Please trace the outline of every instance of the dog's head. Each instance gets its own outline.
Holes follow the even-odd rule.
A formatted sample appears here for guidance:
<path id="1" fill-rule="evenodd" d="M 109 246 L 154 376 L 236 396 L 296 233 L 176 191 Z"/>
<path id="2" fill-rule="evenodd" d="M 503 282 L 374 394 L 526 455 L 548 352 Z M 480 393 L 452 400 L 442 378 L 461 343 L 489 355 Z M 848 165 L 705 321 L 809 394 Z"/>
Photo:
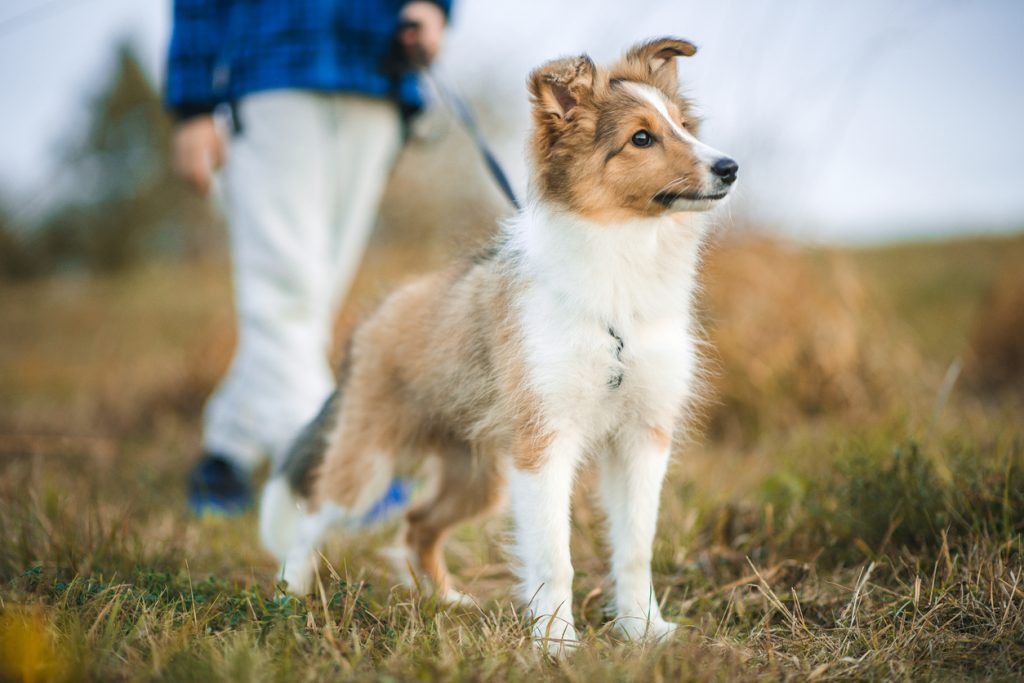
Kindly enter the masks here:
<path id="1" fill-rule="evenodd" d="M 534 122 L 531 147 L 536 189 L 544 201 L 554 203 L 598 222 L 610 222 L 683 211 L 706 211 L 725 199 L 735 181 L 738 169 L 736 162 L 697 139 L 697 124 L 688 101 L 679 94 L 675 57 L 695 55 L 696 47 L 683 39 L 663 38 L 634 46 L 621 61 L 607 68 L 596 66 L 587 55 L 551 61 L 532 72 L 529 80 Z"/>

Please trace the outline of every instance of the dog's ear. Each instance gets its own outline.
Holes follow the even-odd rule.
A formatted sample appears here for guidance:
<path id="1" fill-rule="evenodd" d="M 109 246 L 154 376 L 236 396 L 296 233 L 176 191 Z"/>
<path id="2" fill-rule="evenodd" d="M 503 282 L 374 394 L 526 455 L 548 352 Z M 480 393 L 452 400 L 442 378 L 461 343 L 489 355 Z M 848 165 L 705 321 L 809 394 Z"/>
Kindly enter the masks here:
<path id="1" fill-rule="evenodd" d="M 692 42 L 675 38 L 661 38 L 636 45 L 627 52 L 626 61 L 637 65 L 644 69 L 653 83 L 673 94 L 677 91 L 679 87 L 674 58 L 682 56 L 690 57 L 696 54 L 697 48 Z"/>
<path id="2" fill-rule="evenodd" d="M 549 62 L 533 71 L 529 78 L 529 86 L 535 119 L 537 124 L 553 131 L 559 131 L 572 121 L 575 109 L 589 100 L 593 90 L 596 71 L 596 66 L 588 55 L 560 59 Z"/>

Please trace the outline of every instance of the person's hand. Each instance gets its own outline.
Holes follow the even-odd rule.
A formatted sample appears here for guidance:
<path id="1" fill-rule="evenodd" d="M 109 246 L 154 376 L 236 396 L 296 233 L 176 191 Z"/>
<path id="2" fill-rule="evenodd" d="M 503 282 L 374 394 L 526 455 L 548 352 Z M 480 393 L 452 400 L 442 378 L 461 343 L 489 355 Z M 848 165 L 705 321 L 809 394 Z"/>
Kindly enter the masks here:
<path id="1" fill-rule="evenodd" d="M 174 132 L 173 147 L 173 164 L 177 174 L 203 196 L 209 195 L 214 172 L 224 164 L 225 150 L 224 142 L 212 115 L 203 115 L 187 119 L 179 124 Z"/>
<path id="2" fill-rule="evenodd" d="M 424 63 L 428 64 L 434 60 L 440 50 L 446 21 L 444 13 L 436 3 L 424 1 L 413 1 L 405 5 L 400 14 L 400 23 L 413 25 L 400 31 L 400 40 L 410 60 L 415 64 Z"/>

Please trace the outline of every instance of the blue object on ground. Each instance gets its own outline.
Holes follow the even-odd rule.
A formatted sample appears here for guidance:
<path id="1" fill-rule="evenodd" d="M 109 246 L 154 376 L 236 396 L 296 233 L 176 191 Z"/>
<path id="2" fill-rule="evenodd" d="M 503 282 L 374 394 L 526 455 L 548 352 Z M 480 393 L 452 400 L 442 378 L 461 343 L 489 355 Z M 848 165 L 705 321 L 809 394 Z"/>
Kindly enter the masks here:
<path id="1" fill-rule="evenodd" d="M 205 453 L 192 470 L 187 483 L 188 505 L 192 512 L 198 516 L 210 514 L 233 516 L 242 514 L 251 507 L 253 500 L 250 478 L 247 472 L 223 455 L 212 453 Z"/>
<path id="2" fill-rule="evenodd" d="M 252 506 L 253 500 L 250 478 L 246 471 L 223 455 L 206 453 L 193 468 L 188 478 L 188 505 L 192 512 L 198 516 L 209 514 L 228 516 L 242 515 Z M 352 526 L 361 528 L 388 521 L 408 505 L 414 488 L 413 483 L 403 479 L 395 477 L 381 498 L 360 518 Z"/>
<path id="3" fill-rule="evenodd" d="M 356 527 L 364 527 L 387 521 L 403 509 L 409 502 L 413 488 L 412 483 L 398 477 L 394 477 L 388 489 L 384 494 L 356 523 Z"/>

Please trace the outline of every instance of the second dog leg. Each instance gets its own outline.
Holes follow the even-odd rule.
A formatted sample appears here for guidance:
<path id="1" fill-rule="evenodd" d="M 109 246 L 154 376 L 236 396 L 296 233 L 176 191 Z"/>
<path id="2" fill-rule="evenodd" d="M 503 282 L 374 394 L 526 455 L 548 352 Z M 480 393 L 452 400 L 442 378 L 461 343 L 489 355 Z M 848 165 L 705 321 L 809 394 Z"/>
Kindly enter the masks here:
<path id="1" fill-rule="evenodd" d="M 654 431 L 649 434 L 632 435 L 619 441 L 601 461 L 601 495 L 608 519 L 610 542 L 612 549 L 612 575 L 615 585 L 616 629 L 631 639 L 659 638 L 675 630 L 676 626 L 663 620 L 653 588 L 651 573 L 652 545 L 655 535 L 661 489 L 670 454 L 670 446 L 664 432 Z"/>
<path id="2" fill-rule="evenodd" d="M 404 537 L 405 553 L 395 558 L 410 563 L 413 570 L 427 578 L 441 599 L 450 603 L 471 603 L 470 599 L 454 589 L 444 560 L 442 548 L 446 533 L 458 524 L 488 511 L 500 503 L 502 491 L 501 475 L 494 458 L 476 457 L 466 445 L 452 445 L 441 465 L 441 476 L 437 493 L 432 500 L 423 502 L 407 513 Z M 409 567 L 396 566 L 401 575 L 408 574 Z"/>
<path id="3" fill-rule="evenodd" d="M 556 437 L 539 459 L 539 465 L 528 469 L 513 466 L 510 475 L 510 496 L 515 522 L 516 549 L 521 565 L 521 598 L 528 606 L 530 615 L 534 620 L 533 635 L 553 653 L 558 653 L 577 641 L 572 610 L 572 589 L 573 569 L 570 556 L 570 498 L 575 471 L 580 455 L 579 445 L 572 440 Z"/>

